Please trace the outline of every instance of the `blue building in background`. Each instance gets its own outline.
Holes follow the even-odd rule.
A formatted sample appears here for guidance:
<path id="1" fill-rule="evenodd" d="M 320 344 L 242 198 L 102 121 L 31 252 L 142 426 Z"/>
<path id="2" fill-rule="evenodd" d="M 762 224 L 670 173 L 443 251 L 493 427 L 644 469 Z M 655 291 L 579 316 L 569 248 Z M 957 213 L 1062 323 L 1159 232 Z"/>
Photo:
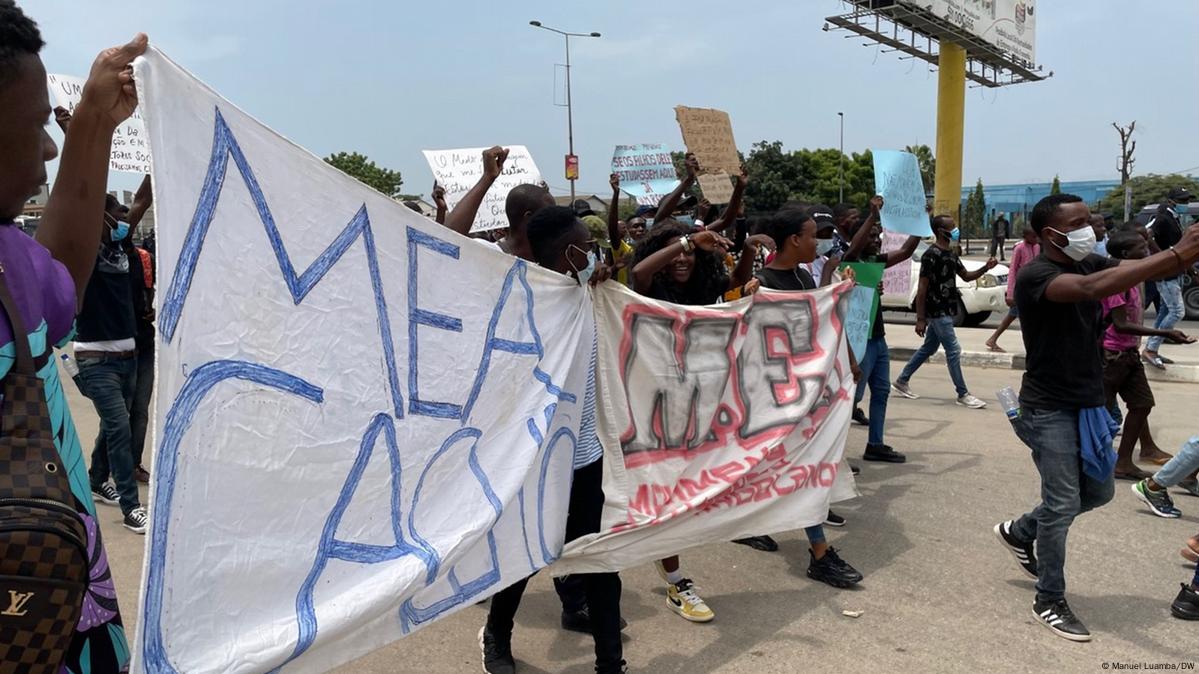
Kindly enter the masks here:
<path id="1" fill-rule="evenodd" d="M 982 231 L 989 231 L 990 223 L 1000 211 L 1007 214 L 1008 219 L 1013 225 L 1013 237 L 1019 237 L 1019 230 L 1015 229 L 1016 224 L 1026 222 L 1028 214 L 1039 200 L 1049 195 L 1052 181 L 1040 183 L 998 185 L 984 185 L 987 222 L 982 224 Z M 1094 180 L 1086 181 L 1060 182 L 1061 192 L 1078 195 L 1087 203 L 1093 205 L 1121 184 L 1118 180 Z M 961 187 L 961 209 L 964 214 L 967 200 L 975 188 L 974 184 Z"/>

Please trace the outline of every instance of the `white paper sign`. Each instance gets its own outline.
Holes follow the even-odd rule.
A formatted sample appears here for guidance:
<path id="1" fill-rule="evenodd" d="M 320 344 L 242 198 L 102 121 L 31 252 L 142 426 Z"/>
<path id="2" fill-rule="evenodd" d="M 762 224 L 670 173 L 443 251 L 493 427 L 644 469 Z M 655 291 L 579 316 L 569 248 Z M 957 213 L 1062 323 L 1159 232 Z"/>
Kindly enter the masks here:
<path id="1" fill-rule="evenodd" d="M 476 232 L 509 227 L 504 207 L 507 195 L 517 185 L 541 182 L 541 175 L 526 147 L 519 145 L 505 146 L 509 151 L 502 173 L 487 193 L 478 211 L 471 231 Z M 467 192 L 477 183 L 483 171 L 482 153 L 488 148 L 468 148 L 449 150 L 424 150 L 423 153 L 436 179 L 444 188 L 448 208 L 453 209 Z"/>
<path id="2" fill-rule="evenodd" d="M 111 170 L 145 174 L 150 173 L 150 153 L 146 138 L 146 133 L 139 107 L 128 120 L 117 126 L 114 132 L 109 165 Z M 52 106 L 65 108 L 73 114 L 80 99 L 85 80 L 77 77 L 53 74 L 47 76 Z"/>
<path id="3" fill-rule="evenodd" d="M 520 580 L 556 559 L 563 544 L 573 457 L 579 434 L 594 340 L 593 313 L 587 291 L 571 280 L 457 235 L 346 176 L 249 117 L 153 49 L 134 65 L 151 146 L 159 159 L 154 177 L 160 273 L 156 439 L 146 563 L 133 666 L 143 672 L 313 672 L 330 670 Z"/>

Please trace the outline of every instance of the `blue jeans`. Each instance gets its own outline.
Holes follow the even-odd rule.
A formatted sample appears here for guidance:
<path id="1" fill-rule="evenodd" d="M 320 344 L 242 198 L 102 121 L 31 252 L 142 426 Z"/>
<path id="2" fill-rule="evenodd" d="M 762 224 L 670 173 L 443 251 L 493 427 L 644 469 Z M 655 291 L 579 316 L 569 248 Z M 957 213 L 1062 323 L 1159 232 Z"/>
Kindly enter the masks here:
<path id="1" fill-rule="evenodd" d="M 890 362 L 889 349 L 884 335 L 868 340 L 864 354 L 858 365 L 862 372 L 862 377 L 857 386 L 855 396 L 855 406 L 863 399 L 867 385 L 870 389 L 871 397 L 869 416 L 868 445 L 882 445 L 884 441 L 884 428 L 886 413 L 890 392 Z"/>
<path id="2" fill-rule="evenodd" d="M 90 475 L 91 486 L 94 490 L 108 480 L 110 472 L 116 484 L 122 512 L 126 514 L 140 505 L 138 491 L 133 474 L 132 441 L 130 421 L 130 410 L 136 387 L 136 358 L 105 358 L 78 358 L 79 373 L 76 380 L 81 392 L 92 401 L 100 420 L 100 431 L 94 445 Z"/>
<path id="3" fill-rule="evenodd" d="M 1064 567 L 1068 529 L 1076 516 L 1106 504 L 1114 496 L 1114 475 L 1100 483 L 1083 473 L 1077 410 L 1041 410 L 1022 408 L 1020 416 L 1012 422 L 1017 435 L 1032 451 L 1032 457 L 1041 477 L 1041 503 L 1014 522 L 1012 532 L 1016 538 L 1026 542 L 1035 541 L 1038 562 L 1037 599 L 1054 600 L 1064 597 L 1065 589 Z"/>
<path id="4" fill-rule="evenodd" d="M 951 316 L 928 318 L 924 342 L 904 368 L 897 381 L 902 384 L 907 384 L 916 371 L 941 347 L 945 348 L 947 366 L 957 394 L 959 398 L 968 393 L 960 365 L 961 348 L 956 336 Z"/>
<path id="5" fill-rule="evenodd" d="M 806 527 L 804 531 L 811 545 L 821 544 L 827 542 L 822 524 L 818 524 L 810 527 Z"/>
<path id="6" fill-rule="evenodd" d="M 1155 321 L 1154 328 L 1162 330 L 1170 330 L 1183 318 L 1185 311 L 1182 295 L 1181 282 L 1179 278 L 1159 280 L 1155 284 L 1164 310 L 1158 313 Z M 1165 340 L 1161 337 L 1155 336 L 1147 339 L 1146 350 L 1155 354 Z"/>
<path id="7" fill-rule="evenodd" d="M 1153 477 L 1153 481 L 1164 488 L 1174 486 L 1185 479 L 1199 467 L 1199 436 L 1192 436 L 1183 445 L 1179 453 L 1162 467 Z"/>

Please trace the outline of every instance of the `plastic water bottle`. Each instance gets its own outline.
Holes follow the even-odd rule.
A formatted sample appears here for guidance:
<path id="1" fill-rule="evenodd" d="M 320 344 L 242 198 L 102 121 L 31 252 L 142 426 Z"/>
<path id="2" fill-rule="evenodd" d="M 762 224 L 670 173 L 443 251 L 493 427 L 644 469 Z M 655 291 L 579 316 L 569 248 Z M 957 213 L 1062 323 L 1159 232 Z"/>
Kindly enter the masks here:
<path id="1" fill-rule="evenodd" d="M 999 403 L 1010 421 L 1016 420 L 1020 415 L 1020 409 L 1018 396 L 1012 387 L 1008 386 L 997 392 L 997 396 Z"/>
<path id="2" fill-rule="evenodd" d="M 79 372 L 79 367 L 75 360 L 71 358 L 69 354 L 63 353 L 60 358 L 63 368 L 72 379 L 78 376 Z"/>

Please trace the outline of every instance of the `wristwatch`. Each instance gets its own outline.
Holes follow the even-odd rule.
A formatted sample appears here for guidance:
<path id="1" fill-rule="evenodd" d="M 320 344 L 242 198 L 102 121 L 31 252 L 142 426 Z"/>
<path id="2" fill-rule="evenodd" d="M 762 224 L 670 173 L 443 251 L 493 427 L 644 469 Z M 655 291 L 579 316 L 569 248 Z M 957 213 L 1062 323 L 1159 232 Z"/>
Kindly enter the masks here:
<path id="1" fill-rule="evenodd" d="M 680 237 L 678 241 L 682 247 L 685 253 L 691 253 L 695 247 L 689 235 L 685 235 Z"/>

